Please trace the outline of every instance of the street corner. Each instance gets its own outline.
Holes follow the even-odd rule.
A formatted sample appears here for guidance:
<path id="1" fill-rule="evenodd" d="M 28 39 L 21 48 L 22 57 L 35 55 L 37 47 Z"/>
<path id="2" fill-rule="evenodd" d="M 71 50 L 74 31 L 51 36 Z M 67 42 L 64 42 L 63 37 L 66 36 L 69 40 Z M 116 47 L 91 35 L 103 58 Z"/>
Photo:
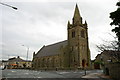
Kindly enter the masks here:
<path id="1" fill-rule="evenodd" d="M 108 75 L 102 74 L 100 77 L 105 79 L 112 80 L 114 80 Z"/>
<path id="2" fill-rule="evenodd" d="M 114 80 L 112 79 L 111 78 L 111 77 L 102 73 L 92 73 L 88 74 L 84 76 L 81 77 L 84 78 L 90 79 L 93 78 L 91 79 L 104 80 Z"/>
<path id="3" fill-rule="evenodd" d="M 95 73 L 92 73 L 82 76 L 82 78 L 100 78 L 98 77 L 102 74 Z"/>

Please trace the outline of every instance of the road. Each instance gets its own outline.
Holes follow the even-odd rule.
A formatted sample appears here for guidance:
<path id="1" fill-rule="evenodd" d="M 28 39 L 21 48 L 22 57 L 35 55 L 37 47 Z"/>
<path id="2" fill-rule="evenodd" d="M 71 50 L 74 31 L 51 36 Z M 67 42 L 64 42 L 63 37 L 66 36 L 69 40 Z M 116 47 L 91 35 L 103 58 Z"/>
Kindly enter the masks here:
<path id="1" fill-rule="evenodd" d="M 5 78 L 80 78 L 84 75 L 85 75 L 85 71 L 82 70 L 76 71 L 41 71 L 27 70 L 22 70 L 18 69 L 20 70 L 10 69 L 5 69 L 7 70 L 2 70 L 2 77 Z M 93 73 L 101 73 L 104 71 L 100 70 L 88 70 L 90 71 L 86 71 L 88 73 L 86 74 Z"/>

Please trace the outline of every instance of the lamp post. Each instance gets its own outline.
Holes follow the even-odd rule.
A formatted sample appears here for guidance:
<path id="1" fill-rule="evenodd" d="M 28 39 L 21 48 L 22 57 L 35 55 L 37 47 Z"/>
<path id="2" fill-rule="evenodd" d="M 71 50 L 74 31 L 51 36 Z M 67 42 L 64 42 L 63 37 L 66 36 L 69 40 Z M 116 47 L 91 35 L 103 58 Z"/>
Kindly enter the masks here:
<path id="1" fill-rule="evenodd" d="M 24 45 L 21 45 L 27 48 L 27 51 L 26 62 L 28 59 L 29 47 Z"/>
<path id="2" fill-rule="evenodd" d="M 17 8 L 13 6 L 0 2 L 0 4 L 10 7 L 16 10 L 17 10 Z"/>

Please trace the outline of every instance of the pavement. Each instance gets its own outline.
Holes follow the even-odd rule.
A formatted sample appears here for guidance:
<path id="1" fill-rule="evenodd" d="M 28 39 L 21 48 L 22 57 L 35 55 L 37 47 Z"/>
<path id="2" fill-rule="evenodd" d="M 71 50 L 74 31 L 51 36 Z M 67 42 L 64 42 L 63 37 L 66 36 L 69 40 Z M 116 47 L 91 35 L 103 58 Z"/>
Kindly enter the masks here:
<path id="1" fill-rule="evenodd" d="M 89 74 L 82 76 L 82 78 L 86 78 L 90 79 L 93 78 L 99 80 L 113 80 L 111 77 L 106 75 L 102 73 L 89 73 Z"/>

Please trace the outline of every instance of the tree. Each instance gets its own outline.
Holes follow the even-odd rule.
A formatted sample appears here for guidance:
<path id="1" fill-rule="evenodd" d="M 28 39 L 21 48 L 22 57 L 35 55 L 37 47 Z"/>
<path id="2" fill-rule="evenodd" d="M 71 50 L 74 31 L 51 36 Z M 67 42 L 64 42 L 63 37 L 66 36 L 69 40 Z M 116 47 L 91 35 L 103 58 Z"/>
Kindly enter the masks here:
<path id="1" fill-rule="evenodd" d="M 101 52 L 102 50 L 102 52 L 107 50 L 118 51 L 118 45 L 117 44 L 118 42 L 114 36 L 113 35 L 114 39 L 113 41 L 109 41 L 103 40 L 103 44 L 96 45 L 96 46 L 99 52 L 100 51 Z"/>
<path id="2" fill-rule="evenodd" d="M 113 25 L 117 26 L 113 29 L 112 30 L 113 33 L 114 31 L 118 39 L 117 46 L 118 44 L 118 51 L 120 51 L 120 0 L 119 3 L 118 1 L 116 5 L 118 6 L 118 7 L 116 11 L 110 13 L 110 17 L 113 21 L 109 24 L 112 26 Z"/>
<path id="3" fill-rule="evenodd" d="M 114 41 L 104 41 L 106 40 L 102 41 L 105 43 L 97 45 L 96 46 L 98 50 L 98 51 L 103 52 L 109 53 L 109 55 L 110 55 L 113 60 L 114 58 L 114 61 L 119 62 L 120 62 L 120 51 L 118 51 L 118 48 L 117 41 L 113 40 Z M 109 57 L 109 56 L 108 55 L 108 57 Z"/>
<path id="4" fill-rule="evenodd" d="M 115 53 L 110 56 L 112 56 L 118 61 L 120 61 L 120 0 L 119 3 L 118 1 L 116 5 L 118 6 L 118 7 L 116 11 L 110 13 L 110 17 L 112 20 L 112 22 L 110 24 L 111 26 L 114 25 L 116 26 L 112 29 L 112 32 L 115 32 L 116 36 L 116 37 L 113 38 L 116 40 L 110 41 L 104 41 L 104 44 L 97 45 L 97 47 L 100 51 L 104 52 L 102 51 L 108 51 L 110 53 L 111 50 L 113 52 L 111 53 Z"/>

